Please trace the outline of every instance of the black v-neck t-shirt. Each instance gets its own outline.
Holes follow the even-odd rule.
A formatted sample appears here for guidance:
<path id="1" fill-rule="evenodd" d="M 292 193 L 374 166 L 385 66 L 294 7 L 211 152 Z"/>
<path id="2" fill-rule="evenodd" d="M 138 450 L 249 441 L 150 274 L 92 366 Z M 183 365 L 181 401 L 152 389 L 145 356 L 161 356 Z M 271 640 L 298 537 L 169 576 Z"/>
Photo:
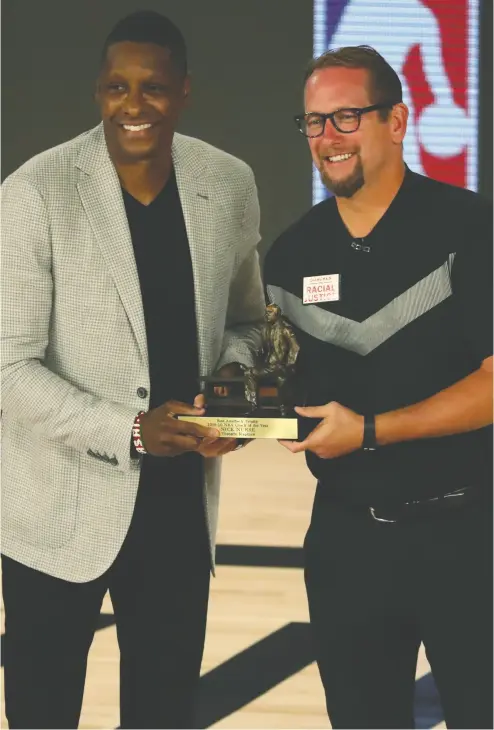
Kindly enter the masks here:
<path id="1" fill-rule="evenodd" d="M 365 239 L 353 239 L 341 219 L 334 197 L 317 205 L 279 237 L 266 255 L 264 276 L 269 299 L 277 303 L 293 325 L 300 347 L 298 367 L 304 381 L 306 405 L 321 405 L 334 400 L 359 413 L 383 413 L 417 403 L 454 384 L 478 368 L 484 358 L 492 355 L 492 205 L 479 195 L 420 176 L 407 170 L 402 186 L 385 214 Z M 490 427 L 463 434 L 398 443 L 367 452 L 360 450 L 335 459 L 321 459 L 307 451 L 307 464 L 325 489 L 332 490 L 353 501 L 373 505 L 437 495 L 475 483 L 490 484 L 492 432 Z M 340 275 L 340 300 L 303 302 L 303 277 Z M 315 421 L 300 418 L 302 437 L 315 427 Z"/>
<path id="2" fill-rule="evenodd" d="M 150 409 L 158 407 L 168 400 L 177 400 L 192 404 L 199 390 L 198 378 L 199 374 L 193 271 L 188 238 L 183 213 L 174 172 L 156 198 L 148 205 L 144 205 L 123 189 L 123 197 L 131 235 L 139 279 L 145 320 L 150 374 Z M 144 456 L 143 473 L 147 479 L 161 481 L 166 477 L 169 482 L 172 475 L 176 475 L 182 480 L 200 475 L 201 456 L 189 453 L 176 458 Z"/>

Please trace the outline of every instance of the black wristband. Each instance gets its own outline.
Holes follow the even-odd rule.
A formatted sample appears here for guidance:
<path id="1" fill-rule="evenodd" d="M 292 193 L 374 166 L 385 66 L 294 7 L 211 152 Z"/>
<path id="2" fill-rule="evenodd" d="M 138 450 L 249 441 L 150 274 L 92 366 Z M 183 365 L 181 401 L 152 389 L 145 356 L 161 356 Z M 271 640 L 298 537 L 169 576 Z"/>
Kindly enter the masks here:
<path id="1" fill-rule="evenodd" d="M 364 429 L 362 447 L 363 451 L 373 451 L 377 449 L 376 433 L 375 426 L 375 416 L 372 414 L 366 414 L 364 417 Z"/>

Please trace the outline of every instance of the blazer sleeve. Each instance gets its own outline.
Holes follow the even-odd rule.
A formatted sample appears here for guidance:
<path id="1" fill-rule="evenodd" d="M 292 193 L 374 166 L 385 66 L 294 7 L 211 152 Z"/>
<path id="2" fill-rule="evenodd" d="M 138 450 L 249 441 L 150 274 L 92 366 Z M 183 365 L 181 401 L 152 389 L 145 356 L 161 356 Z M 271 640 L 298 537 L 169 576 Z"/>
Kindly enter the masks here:
<path id="1" fill-rule="evenodd" d="M 260 220 L 260 213 L 257 189 L 252 171 L 248 167 L 248 176 L 246 197 L 241 234 L 241 244 L 237 253 L 238 261 L 236 272 L 230 284 L 228 308 L 226 318 L 226 325 L 222 343 L 221 355 L 215 369 L 234 362 L 249 366 L 253 364 L 253 357 L 260 344 L 260 333 L 265 307 L 265 301 L 261 276 L 257 246 L 260 240 L 259 226 Z"/>
<path id="2" fill-rule="evenodd" d="M 80 452 L 107 456 L 108 468 L 117 468 L 125 472 L 138 467 L 130 455 L 130 446 L 132 426 L 136 411 L 121 404 L 102 399 L 79 389 L 48 368 L 44 362 L 49 344 L 52 303 L 55 294 L 52 273 L 50 222 L 45 203 L 34 182 L 30 178 L 14 175 L 6 180 L 2 188 L 1 344 L 2 410 L 4 421 L 15 419 L 47 440 L 56 440 Z"/>

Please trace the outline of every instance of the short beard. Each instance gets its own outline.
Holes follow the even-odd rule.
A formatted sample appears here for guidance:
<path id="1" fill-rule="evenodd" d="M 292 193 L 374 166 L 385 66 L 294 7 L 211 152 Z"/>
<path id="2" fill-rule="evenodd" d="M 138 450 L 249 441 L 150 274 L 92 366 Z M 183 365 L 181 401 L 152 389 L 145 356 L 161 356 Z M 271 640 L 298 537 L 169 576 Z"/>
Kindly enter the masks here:
<path id="1" fill-rule="evenodd" d="M 323 167 L 320 171 L 321 179 L 326 188 L 337 197 L 347 198 L 351 198 L 357 191 L 361 189 L 365 182 L 363 166 L 360 157 L 358 156 L 354 172 L 345 180 L 333 181 L 325 172 Z"/>

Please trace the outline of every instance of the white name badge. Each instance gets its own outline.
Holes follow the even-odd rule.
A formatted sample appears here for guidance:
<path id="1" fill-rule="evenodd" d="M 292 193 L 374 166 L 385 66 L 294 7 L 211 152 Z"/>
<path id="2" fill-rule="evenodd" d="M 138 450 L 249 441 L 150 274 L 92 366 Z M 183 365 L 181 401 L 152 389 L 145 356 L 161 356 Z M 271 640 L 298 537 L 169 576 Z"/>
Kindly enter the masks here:
<path id="1" fill-rule="evenodd" d="M 316 304 L 322 302 L 340 301 L 340 274 L 332 274 L 330 275 L 324 275 L 308 277 L 303 277 L 303 304 Z"/>

